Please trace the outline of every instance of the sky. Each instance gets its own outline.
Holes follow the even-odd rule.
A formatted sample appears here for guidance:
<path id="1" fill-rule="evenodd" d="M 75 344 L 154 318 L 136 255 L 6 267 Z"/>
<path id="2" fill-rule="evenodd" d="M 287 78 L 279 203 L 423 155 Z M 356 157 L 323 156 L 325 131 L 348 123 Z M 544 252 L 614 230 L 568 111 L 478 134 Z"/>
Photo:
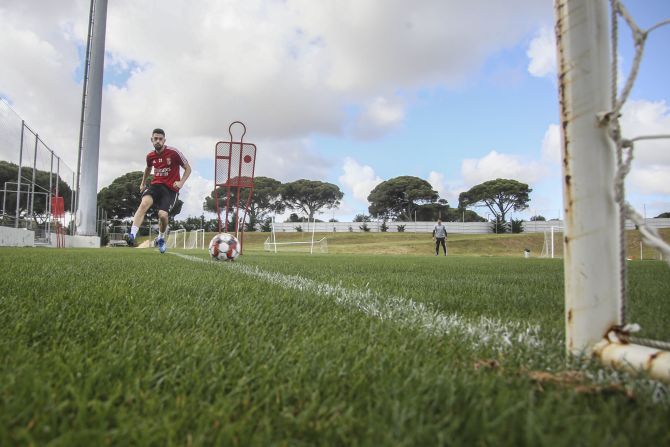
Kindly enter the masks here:
<path id="1" fill-rule="evenodd" d="M 532 190 L 528 209 L 512 217 L 526 219 L 534 215 L 562 219 L 559 117 L 552 0 L 414 0 L 129 0 L 109 0 L 108 5 L 98 187 L 104 187 L 126 172 L 143 170 L 152 128 L 165 128 L 168 144 L 181 150 L 194 168 L 182 191 L 183 209 L 177 219 L 202 215 L 202 201 L 213 189 L 215 143 L 229 140 L 228 127 L 234 120 L 246 123 L 245 141 L 257 145 L 256 174 L 287 182 L 303 178 L 335 183 L 345 195 L 338 210 L 326 210 L 317 218 L 348 221 L 358 214 L 368 214 L 367 196 L 379 182 L 406 175 L 423 178 L 453 207 L 458 206 L 458 194 L 489 179 L 509 178 L 528 183 Z M 0 0 L 0 96 L 72 169 L 77 167 L 84 59 L 90 0 Z M 638 79 L 621 117 L 624 136 L 670 134 L 669 25 L 649 35 Z M 648 218 L 670 210 L 670 139 L 637 143 L 634 165 L 626 183 L 628 200 Z M 670 17 L 670 0 L 627 0 L 624 4 L 643 30 Z M 620 21 L 619 78 L 628 75 L 633 58 L 631 33 Z M 480 215 L 487 218 L 487 208 L 475 208 Z M 6 148 L 0 146 L 0 158 L 6 159 Z"/>

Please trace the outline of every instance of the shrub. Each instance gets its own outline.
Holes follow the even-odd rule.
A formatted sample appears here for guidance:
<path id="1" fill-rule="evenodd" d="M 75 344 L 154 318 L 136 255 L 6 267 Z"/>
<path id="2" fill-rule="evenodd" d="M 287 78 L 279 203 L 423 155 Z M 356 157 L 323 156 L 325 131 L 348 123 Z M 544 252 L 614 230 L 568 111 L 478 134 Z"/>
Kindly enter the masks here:
<path id="1" fill-rule="evenodd" d="M 265 232 L 270 232 L 272 231 L 271 222 L 271 218 L 266 218 L 260 225 L 260 231 Z"/>
<path id="2" fill-rule="evenodd" d="M 504 221 L 498 216 L 497 215 L 495 219 L 491 224 L 491 232 L 493 233 L 502 234 L 510 232 L 511 228 L 509 223 Z"/>
<path id="3" fill-rule="evenodd" d="M 521 233 L 524 231 L 523 224 L 523 220 L 519 219 L 511 219 L 511 232 L 514 233 Z"/>
<path id="4" fill-rule="evenodd" d="M 405 227 L 407 226 L 403 225 L 397 225 L 397 231 L 399 232 L 403 232 L 405 231 Z"/>

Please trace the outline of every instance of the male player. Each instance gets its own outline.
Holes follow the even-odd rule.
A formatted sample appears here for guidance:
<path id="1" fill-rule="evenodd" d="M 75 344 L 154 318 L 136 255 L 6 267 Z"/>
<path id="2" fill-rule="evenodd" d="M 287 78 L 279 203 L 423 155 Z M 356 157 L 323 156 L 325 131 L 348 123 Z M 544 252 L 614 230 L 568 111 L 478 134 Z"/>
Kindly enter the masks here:
<path id="1" fill-rule="evenodd" d="M 444 252 L 444 256 L 447 256 L 447 249 L 446 244 L 447 232 L 446 228 L 442 223 L 441 219 L 438 219 L 437 223 L 434 227 L 432 234 L 434 240 L 436 244 L 435 249 L 435 256 L 439 256 L 439 252 L 440 244 L 443 248 Z"/>
<path id="2" fill-rule="evenodd" d="M 159 233 L 156 239 L 156 244 L 161 254 L 167 250 L 165 239 L 168 229 L 168 219 L 169 213 L 177 201 L 179 192 L 190 175 L 192 170 L 185 156 L 177 149 L 166 145 L 165 131 L 157 127 L 152 133 L 151 139 L 154 149 L 146 155 L 146 165 L 140 187 L 142 194 L 142 200 L 134 216 L 133 223 L 127 240 L 128 246 L 135 246 L 135 240 L 138 230 L 144 219 L 146 213 L 154 204 L 158 210 L 159 224 Z M 146 181 L 153 167 L 154 176 L 148 188 L 146 186 Z M 183 177 L 180 177 L 180 166 L 184 169 Z"/>

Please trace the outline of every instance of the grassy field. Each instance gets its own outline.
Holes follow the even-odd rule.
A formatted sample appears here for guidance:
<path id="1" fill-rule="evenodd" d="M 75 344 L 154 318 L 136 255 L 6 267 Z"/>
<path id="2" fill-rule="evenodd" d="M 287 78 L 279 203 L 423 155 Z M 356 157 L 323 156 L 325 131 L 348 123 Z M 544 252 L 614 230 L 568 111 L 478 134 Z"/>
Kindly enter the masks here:
<path id="1" fill-rule="evenodd" d="M 563 272 L 561 259 L 523 259 L 523 250 L 536 235 L 449 238 L 450 257 L 435 258 L 428 235 L 396 234 L 344 234 L 329 236 L 329 254 L 264 253 L 261 246 L 267 234 L 246 234 L 245 254 L 237 263 L 215 263 L 201 250 L 172 250 L 163 256 L 150 249 L 113 248 L 96 250 L 0 249 L 0 445 L 604 445 L 670 445 L 670 392 L 668 385 L 599 368 L 567 362 L 563 352 Z M 668 288 L 670 269 L 659 261 L 630 262 L 631 320 L 642 324 L 645 336 L 670 340 Z M 389 248 L 393 243 L 411 248 Z"/>
<path id="2" fill-rule="evenodd" d="M 326 237 L 329 253 L 371 254 L 392 255 L 421 255 L 428 256 L 434 254 L 434 244 L 429 233 L 386 233 L 337 232 L 333 233 L 315 233 L 314 241 Z M 530 250 L 532 257 L 540 257 L 544 244 L 544 233 L 498 234 L 462 234 L 452 233 L 447 240 L 449 254 L 467 256 L 500 256 L 523 257 L 526 249 Z M 629 230 L 627 234 L 627 246 L 628 256 L 632 259 L 659 260 L 658 252 L 653 248 L 643 244 L 640 252 L 641 240 L 639 231 Z M 252 251 L 262 251 L 264 242 L 270 237 L 270 233 L 253 232 L 244 234 L 245 248 Z M 277 242 L 310 242 L 313 234 L 305 232 L 277 233 Z M 562 233 L 556 233 L 554 251 L 556 257 L 563 256 Z M 660 229 L 659 232 L 666 241 L 670 241 L 670 229 Z M 214 233 L 206 233 L 205 242 L 210 240 Z"/>

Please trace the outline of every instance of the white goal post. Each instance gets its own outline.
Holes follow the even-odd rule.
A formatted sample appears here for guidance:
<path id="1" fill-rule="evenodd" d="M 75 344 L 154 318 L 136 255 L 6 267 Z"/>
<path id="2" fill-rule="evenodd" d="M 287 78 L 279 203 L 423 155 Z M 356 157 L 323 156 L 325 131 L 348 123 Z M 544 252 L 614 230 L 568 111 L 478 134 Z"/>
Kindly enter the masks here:
<path id="1" fill-rule="evenodd" d="M 186 230 L 182 228 L 182 229 L 171 230 L 168 235 L 167 242 L 167 248 L 186 248 Z"/>
<path id="2" fill-rule="evenodd" d="M 555 8 L 563 169 L 565 298 L 566 350 L 571 355 L 595 355 L 604 364 L 629 370 L 644 371 L 654 378 L 670 380 L 670 351 L 633 343 L 625 321 L 626 269 L 625 264 L 623 178 L 629 166 L 622 166 L 621 141 L 617 126 L 619 112 L 628 92 L 631 77 L 618 100 L 616 90 L 616 72 L 612 68 L 612 49 L 610 43 L 610 22 L 617 23 L 610 15 L 608 0 L 555 0 Z M 625 11 L 618 0 L 611 0 L 615 12 L 623 15 Z M 666 342 L 658 342 L 658 346 L 666 346 Z"/>
<path id="3" fill-rule="evenodd" d="M 559 226 L 551 226 L 549 230 L 544 230 L 544 241 L 542 250 L 541 257 L 554 258 L 556 254 L 556 250 L 557 246 L 562 246 L 563 241 L 561 237 L 560 237 L 563 233 L 563 227 Z"/>
<path id="4" fill-rule="evenodd" d="M 196 229 L 189 232 L 185 241 L 185 249 L 204 249 L 204 229 Z"/>
<path id="5" fill-rule="evenodd" d="M 312 220 L 311 225 L 311 239 L 308 241 L 287 241 L 277 242 L 277 239 L 274 224 L 274 219 L 273 217 L 271 235 L 266 240 L 264 244 L 264 250 L 277 253 L 280 247 L 284 251 L 293 251 L 308 252 L 312 254 L 317 251 L 321 253 L 328 253 L 328 249 L 327 238 L 325 237 L 315 241 L 315 219 Z M 307 224 L 310 225 L 309 219 Z"/>

